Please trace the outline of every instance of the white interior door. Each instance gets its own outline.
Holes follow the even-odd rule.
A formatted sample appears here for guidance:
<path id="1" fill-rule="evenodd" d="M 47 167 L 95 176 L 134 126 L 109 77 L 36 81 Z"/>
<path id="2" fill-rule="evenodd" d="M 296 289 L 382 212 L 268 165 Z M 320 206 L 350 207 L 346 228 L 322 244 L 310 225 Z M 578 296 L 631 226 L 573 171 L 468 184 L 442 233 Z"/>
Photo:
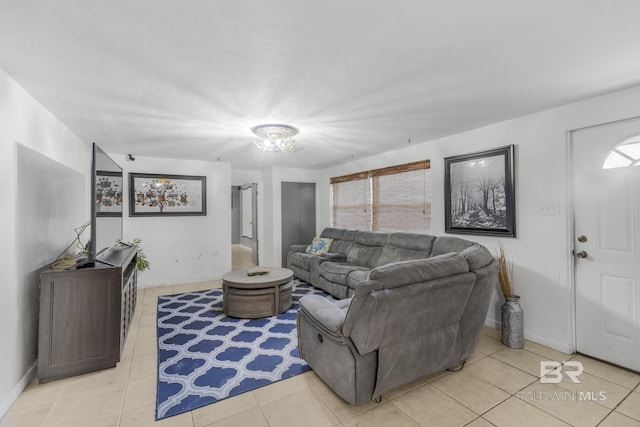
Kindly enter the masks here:
<path id="1" fill-rule="evenodd" d="M 576 306 L 576 334 L 578 351 L 640 372 L 640 257 L 639 253 L 640 233 L 640 162 L 632 162 L 640 158 L 640 136 L 636 145 L 632 139 L 640 134 L 640 118 L 580 130 L 573 133 L 571 142 L 574 198 L 574 247 Z M 607 166 L 620 166 L 611 168 L 603 168 L 608 157 Z M 619 144 L 627 142 L 624 147 Z"/>
<path id="2" fill-rule="evenodd" d="M 241 194 L 242 218 L 241 231 L 243 243 L 250 243 L 252 250 L 252 261 L 255 265 L 259 265 L 258 227 L 258 194 L 257 183 L 252 183 L 250 184 L 245 184 L 241 186 Z"/>
<path id="3" fill-rule="evenodd" d="M 243 187 L 241 192 L 242 220 L 242 236 L 251 239 L 253 238 L 252 215 L 252 194 L 253 190 L 251 186 L 245 188 Z"/>

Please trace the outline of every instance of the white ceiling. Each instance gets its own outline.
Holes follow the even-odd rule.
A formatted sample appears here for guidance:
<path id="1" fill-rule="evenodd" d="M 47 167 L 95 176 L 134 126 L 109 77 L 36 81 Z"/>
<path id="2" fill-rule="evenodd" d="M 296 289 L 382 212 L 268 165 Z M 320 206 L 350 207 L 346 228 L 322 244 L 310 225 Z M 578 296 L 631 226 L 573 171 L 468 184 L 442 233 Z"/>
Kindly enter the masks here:
<path id="1" fill-rule="evenodd" d="M 422 142 L 553 107 L 599 94 L 640 84 L 640 2 L 636 0 L 397 0 L 393 1 L 347 0 L 304 1 L 296 0 L 0 0 L 0 66 L 84 141 L 94 141 L 107 152 L 160 157 L 226 161 L 241 169 L 273 166 L 323 167 L 405 146 L 409 141 Z M 300 128 L 297 153 L 260 153 L 252 144 L 251 126 L 278 121 Z"/>

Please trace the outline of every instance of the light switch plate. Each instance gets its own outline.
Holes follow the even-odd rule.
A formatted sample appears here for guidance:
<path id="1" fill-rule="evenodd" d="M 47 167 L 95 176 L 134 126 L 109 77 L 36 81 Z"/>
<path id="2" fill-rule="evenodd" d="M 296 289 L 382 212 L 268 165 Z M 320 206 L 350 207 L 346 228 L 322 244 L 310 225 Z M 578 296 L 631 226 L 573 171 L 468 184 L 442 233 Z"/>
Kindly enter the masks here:
<path id="1" fill-rule="evenodd" d="M 555 202 L 546 202 L 542 203 L 539 203 L 538 208 L 538 214 L 541 215 L 559 215 L 559 203 Z"/>

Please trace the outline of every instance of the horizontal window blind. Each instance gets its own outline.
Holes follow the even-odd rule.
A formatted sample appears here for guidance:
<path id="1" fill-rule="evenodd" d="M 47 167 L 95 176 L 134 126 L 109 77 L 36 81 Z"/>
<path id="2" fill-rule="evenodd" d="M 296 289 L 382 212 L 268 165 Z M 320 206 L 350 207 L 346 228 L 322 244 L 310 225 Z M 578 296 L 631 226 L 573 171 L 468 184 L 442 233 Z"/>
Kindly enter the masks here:
<path id="1" fill-rule="evenodd" d="M 332 225 L 339 227 L 386 231 L 397 231 L 430 233 L 431 213 L 430 162 L 426 160 L 338 177 L 331 178 L 332 202 Z"/>
<path id="2" fill-rule="evenodd" d="M 431 217 L 430 206 L 429 169 L 424 169 L 385 175 L 374 176 L 372 183 L 373 188 L 372 219 L 372 230 L 389 231 L 399 231 L 425 233 L 430 232 L 430 221 Z"/>
<path id="3" fill-rule="evenodd" d="M 345 228 L 363 229 L 368 230 L 369 228 L 371 213 L 371 204 L 369 179 L 365 176 L 364 178 L 336 182 L 331 184 L 332 216 L 332 225 Z"/>

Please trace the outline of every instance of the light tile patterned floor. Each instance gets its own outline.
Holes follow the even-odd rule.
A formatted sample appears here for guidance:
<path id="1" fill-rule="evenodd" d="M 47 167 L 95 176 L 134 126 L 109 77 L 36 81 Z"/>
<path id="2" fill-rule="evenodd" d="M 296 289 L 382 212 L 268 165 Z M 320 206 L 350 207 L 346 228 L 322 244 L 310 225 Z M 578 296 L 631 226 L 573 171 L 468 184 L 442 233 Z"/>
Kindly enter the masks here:
<path id="1" fill-rule="evenodd" d="M 158 295 L 220 287 L 220 280 L 176 286 L 169 286 L 139 290 L 139 302 L 121 362 L 115 368 L 40 385 L 35 381 L 27 387 L 0 423 L 0 427 L 71 426 L 93 427 L 164 426 L 187 427 L 220 426 L 469 426 L 477 427 L 488 426 L 640 426 L 640 375 L 579 355 L 567 355 L 531 342 L 526 342 L 525 350 L 506 349 L 499 341 L 499 332 L 489 328 L 484 329 L 477 349 L 462 371 L 454 373 L 445 371 L 426 377 L 387 393 L 380 404 L 372 402 L 361 406 L 348 405 L 335 395 L 312 371 L 205 407 L 158 422 L 154 422 L 157 358 L 155 320 L 156 302 Z M 585 372 L 580 378 L 583 383 L 540 384 L 538 363 L 543 360 L 575 360 L 584 363 Z M 587 396 L 604 392 L 607 400 L 590 401 L 579 398 Z"/>

